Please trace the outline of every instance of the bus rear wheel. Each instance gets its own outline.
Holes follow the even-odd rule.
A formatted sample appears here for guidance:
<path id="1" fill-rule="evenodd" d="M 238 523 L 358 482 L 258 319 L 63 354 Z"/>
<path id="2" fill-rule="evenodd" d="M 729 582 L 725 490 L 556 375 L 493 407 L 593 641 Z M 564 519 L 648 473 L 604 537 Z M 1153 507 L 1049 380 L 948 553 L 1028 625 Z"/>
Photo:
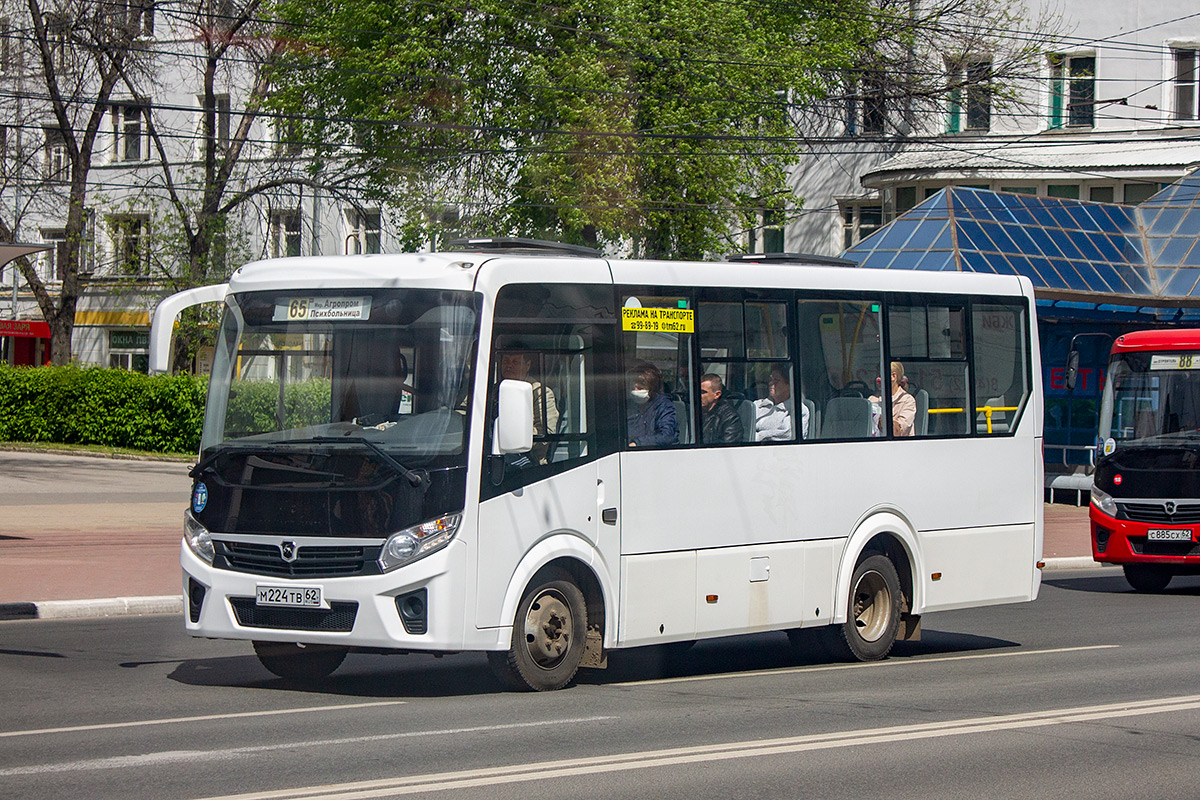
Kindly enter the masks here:
<path id="1" fill-rule="evenodd" d="M 348 648 L 324 645 L 254 641 L 253 646 L 257 657 L 264 667 L 277 676 L 287 679 L 302 680 L 317 680 L 327 677 L 341 665 L 348 652 Z"/>
<path id="2" fill-rule="evenodd" d="M 899 632 L 901 609 L 901 586 L 895 566 L 887 556 L 875 554 L 867 557 L 858 564 L 851 579 L 846 623 L 832 627 L 826 637 L 826 644 L 833 655 L 841 660 L 873 661 L 885 658 L 893 647 Z"/>
<path id="3" fill-rule="evenodd" d="M 583 594 L 566 572 L 557 569 L 543 571 L 526 591 L 516 612 L 510 649 L 506 652 L 488 652 L 489 664 L 499 680 L 509 688 L 519 690 L 550 691 L 566 687 L 575 676 L 585 652 L 587 629 L 587 610 Z"/>
<path id="4" fill-rule="evenodd" d="M 1136 591 L 1143 593 L 1152 593 L 1164 590 L 1174 575 L 1170 568 L 1161 565 L 1139 564 L 1124 564 L 1123 569 L 1126 580 Z"/>

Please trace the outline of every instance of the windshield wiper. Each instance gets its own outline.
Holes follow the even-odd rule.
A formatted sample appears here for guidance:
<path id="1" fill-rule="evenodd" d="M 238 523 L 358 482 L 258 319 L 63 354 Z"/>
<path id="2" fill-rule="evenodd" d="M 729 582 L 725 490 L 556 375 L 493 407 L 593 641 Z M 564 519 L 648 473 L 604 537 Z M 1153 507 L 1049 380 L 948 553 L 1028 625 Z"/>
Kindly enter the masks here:
<path id="1" fill-rule="evenodd" d="M 301 442 L 332 443 L 352 443 L 361 444 L 369 448 L 385 462 L 406 479 L 415 487 L 420 486 L 425 479 L 422 474 L 407 467 L 393 457 L 377 444 L 361 436 L 342 435 L 344 436 L 320 436 L 305 440 L 300 440 Z"/>
<path id="2" fill-rule="evenodd" d="M 361 436 L 342 435 L 344 436 L 319 436 L 308 438 L 279 441 L 256 446 L 244 445 L 235 449 L 248 450 L 272 454 L 288 452 L 293 446 L 308 444 L 337 443 L 350 443 L 364 445 L 373 452 L 391 468 L 410 482 L 413 487 L 420 486 L 426 479 L 424 475 L 407 467 L 390 455 L 377 444 Z M 189 476 L 195 478 L 207 471 L 215 460 L 229 450 L 221 447 L 204 458 L 189 471 Z"/>

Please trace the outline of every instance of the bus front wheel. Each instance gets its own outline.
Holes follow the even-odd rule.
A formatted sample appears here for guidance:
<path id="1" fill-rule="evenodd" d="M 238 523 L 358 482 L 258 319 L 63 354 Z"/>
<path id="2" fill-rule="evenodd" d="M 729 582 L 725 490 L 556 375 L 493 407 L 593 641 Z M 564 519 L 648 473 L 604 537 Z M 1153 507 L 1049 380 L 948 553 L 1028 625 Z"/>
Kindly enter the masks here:
<path id="1" fill-rule="evenodd" d="M 851 579 L 846 623 L 832 627 L 827 637 L 827 645 L 834 655 L 843 660 L 871 661 L 885 658 L 894 645 L 899 631 L 901 611 L 901 586 L 895 566 L 887 556 L 875 553 L 863 559 L 856 568 Z"/>
<path id="2" fill-rule="evenodd" d="M 1137 592 L 1146 593 L 1160 592 L 1166 588 L 1173 576 L 1171 568 L 1159 565 L 1139 564 L 1124 564 L 1123 569 L 1126 580 Z"/>
<path id="3" fill-rule="evenodd" d="M 285 679 L 304 680 L 317 680 L 327 677 L 339 667 L 344 660 L 348 652 L 347 648 L 335 646 L 254 641 L 253 646 L 257 657 L 264 667 L 274 674 Z"/>
<path id="4" fill-rule="evenodd" d="M 507 652 L 488 652 L 489 664 L 500 681 L 510 688 L 520 690 L 548 691 L 563 688 L 574 678 L 584 654 L 587 631 L 587 611 L 583 595 L 568 573 L 557 569 L 544 571 L 527 589 L 517 610 L 510 648 Z"/>

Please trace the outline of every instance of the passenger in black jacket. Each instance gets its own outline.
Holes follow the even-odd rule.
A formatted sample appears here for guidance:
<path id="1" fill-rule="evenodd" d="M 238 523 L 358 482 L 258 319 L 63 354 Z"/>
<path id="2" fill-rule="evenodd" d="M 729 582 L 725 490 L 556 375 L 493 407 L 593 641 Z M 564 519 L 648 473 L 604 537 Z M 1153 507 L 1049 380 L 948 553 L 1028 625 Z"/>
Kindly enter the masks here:
<path id="1" fill-rule="evenodd" d="M 741 418 L 728 402 L 722 399 L 723 385 L 721 378 L 712 372 L 701 377 L 701 403 L 703 415 L 702 432 L 702 441 L 707 444 L 722 443 L 733 443 L 745 441 L 745 432 Z"/>

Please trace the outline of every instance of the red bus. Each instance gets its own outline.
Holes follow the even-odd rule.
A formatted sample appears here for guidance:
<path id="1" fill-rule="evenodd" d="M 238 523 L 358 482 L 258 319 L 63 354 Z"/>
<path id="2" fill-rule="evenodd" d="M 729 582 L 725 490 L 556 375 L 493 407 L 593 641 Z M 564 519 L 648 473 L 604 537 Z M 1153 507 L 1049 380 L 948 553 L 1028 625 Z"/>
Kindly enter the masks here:
<path id="1" fill-rule="evenodd" d="M 1092 547 L 1095 560 L 1122 565 L 1127 580 L 1138 592 L 1162 591 L 1175 575 L 1200 574 L 1200 328 L 1133 332 L 1118 337 L 1113 343 L 1099 415 L 1097 459 L 1090 508 Z M 1078 358 L 1073 351 L 1067 377 L 1070 384 Z"/>

